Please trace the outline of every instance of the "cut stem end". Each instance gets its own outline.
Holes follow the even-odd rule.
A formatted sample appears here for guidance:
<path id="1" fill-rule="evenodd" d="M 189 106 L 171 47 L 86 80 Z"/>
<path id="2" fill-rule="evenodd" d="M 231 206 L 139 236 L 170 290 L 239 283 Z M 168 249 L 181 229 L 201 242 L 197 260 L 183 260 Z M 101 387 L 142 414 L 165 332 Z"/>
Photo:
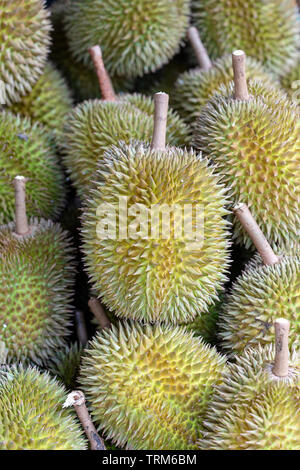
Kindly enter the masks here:
<path id="1" fill-rule="evenodd" d="M 234 77 L 234 89 L 235 87 L 234 95 L 235 100 L 249 101 L 249 96 L 246 77 L 246 56 L 244 52 L 240 50 L 237 50 L 232 53 L 232 61 Z"/>
<path id="2" fill-rule="evenodd" d="M 155 108 L 154 115 L 154 124 L 153 135 L 151 145 L 151 150 L 165 150 L 166 141 L 166 137 L 167 119 L 168 109 L 169 95 L 163 92 L 159 92 L 154 95 L 154 104 Z"/>
<path id="3" fill-rule="evenodd" d="M 272 371 L 275 376 L 279 377 L 284 377 L 288 376 L 289 372 L 289 347 L 288 342 L 290 323 L 288 320 L 281 318 L 275 320 L 274 326 L 275 328 L 275 359 L 274 366 Z"/>
<path id="4" fill-rule="evenodd" d="M 89 49 L 89 52 L 91 56 L 97 75 L 102 96 L 103 99 L 107 101 L 116 101 L 116 97 L 111 80 L 105 68 L 102 56 L 101 48 L 97 45 Z"/>
<path id="5" fill-rule="evenodd" d="M 22 176 L 16 176 L 13 182 L 15 190 L 15 231 L 18 235 L 23 236 L 29 233 L 30 229 L 28 223 L 26 211 L 26 178 Z"/>

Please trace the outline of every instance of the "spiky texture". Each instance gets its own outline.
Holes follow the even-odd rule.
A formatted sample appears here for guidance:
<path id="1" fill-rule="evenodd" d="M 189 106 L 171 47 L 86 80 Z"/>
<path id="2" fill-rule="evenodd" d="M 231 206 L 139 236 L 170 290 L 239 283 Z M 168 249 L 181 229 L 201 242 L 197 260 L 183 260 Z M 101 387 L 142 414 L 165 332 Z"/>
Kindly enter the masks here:
<path id="1" fill-rule="evenodd" d="M 211 398 L 214 385 L 220 383 L 222 373 L 226 370 L 225 358 L 181 327 L 154 326 L 125 323 L 118 328 L 114 327 L 110 330 L 105 330 L 96 336 L 82 360 L 80 383 L 90 403 L 90 410 L 96 423 L 113 442 L 131 449 L 156 449 L 169 450 L 194 449 L 196 441 L 200 434 L 202 416 Z"/>
<path id="2" fill-rule="evenodd" d="M 104 303 L 119 316 L 145 321 L 190 322 L 217 299 L 216 293 L 226 279 L 225 273 L 228 266 L 228 255 L 227 222 L 223 217 L 228 213 L 223 207 L 227 202 L 224 187 L 204 160 L 192 151 L 168 148 L 163 152 L 152 151 L 148 146 L 134 141 L 131 145 L 113 146 L 107 151 L 99 172 L 98 183 L 92 192 L 84 210 L 82 235 L 84 242 L 85 264 L 97 294 L 102 297 Z M 98 207 L 114 206 L 118 212 L 119 196 L 126 197 L 128 211 L 138 207 L 148 218 L 148 224 L 135 234 L 134 225 L 136 218 L 132 213 L 126 220 L 124 212 L 120 214 L 120 218 L 128 236 L 118 236 L 118 226 L 115 237 L 105 238 L 96 232 L 103 221 L 103 214 L 96 212 Z M 204 234 L 203 241 L 193 242 L 191 230 L 195 230 L 195 217 L 192 223 L 194 228 L 186 224 L 180 235 L 182 224 L 181 216 L 185 204 L 190 204 L 196 211 L 196 205 L 201 212 Z M 155 213 L 151 224 L 150 209 L 163 210 L 171 207 L 170 219 L 173 223 L 162 226 L 162 221 L 155 223 Z M 173 210 L 175 203 L 180 211 Z"/>
<path id="3" fill-rule="evenodd" d="M 153 3 L 146 0 L 123 1 L 115 0 L 108 2 L 104 0 L 75 0 L 69 5 L 65 18 L 66 30 L 71 51 L 74 57 L 86 64 L 91 64 L 88 49 L 96 44 L 100 44 L 107 69 L 113 74 L 129 77 L 141 76 L 148 72 L 156 70 L 169 61 L 179 49 L 179 47 L 188 25 L 190 8 L 190 0 L 159 0 Z"/>
<path id="4" fill-rule="evenodd" d="M 203 109 L 196 123 L 194 141 L 196 147 L 201 150 L 216 163 L 219 174 L 224 176 L 224 182 L 231 192 L 233 201 L 247 203 L 257 222 L 271 244 L 285 244 L 299 239 L 300 221 L 299 211 L 300 189 L 299 181 L 300 172 L 299 112 L 297 106 L 291 103 L 280 90 L 265 87 L 259 82 L 250 82 L 249 89 L 252 96 L 249 101 L 237 101 L 232 96 L 232 87 L 222 91 L 225 95 L 217 94 Z M 235 221 L 233 237 L 240 243 L 244 243 L 248 249 L 252 242 L 238 221 Z"/>
<path id="5" fill-rule="evenodd" d="M 31 220 L 31 234 L 21 237 L 14 233 L 14 223 L 0 227 L 0 271 L 1 275 L 0 294 L 0 301 L 2 306 L 0 312 L 0 335 L 8 350 L 8 361 L 31 361 L 41 364 L 65 345 L 65 338 L 69 333 L 71 321 L 70 314 L 74 280 L 74 263 L 69 240 L 66 233 L 62 231 L 59 225 L 49 221 L 41 220 Z"/>
<path id="6" fill-rule="evenodd" d="M 231 55 L 227 54 L 224 56 L 214 61 L 212 67 L 208 70 L 203 70 L 196 68 L 185 72 L 179 76 L 171 92 L 171 102 L 174 107 L 179 113 L 182 118 L 189 124 L 193 124 L 203 108 L 219 89 L 222 84 L 227 85 L 233 80 L 233 76 L 232 59 Z M 257 60 L 247 57 L 247 79 L 257 79 L 263 81 L 267 86 L 275 83 L 275 78 L 269 73 L 265 69 Z"/>
<path id="7" fill-rule="evenodd" d="M 47 370 L 64 384 L 68 390 L 74 390 L 77 385 L 77 374 L 78 376 L 80 362 L 83 349 L 78 343 L 72 343 L 71 345 L 66 346 L 60 350 L 53 356 L 52 355 L 46 365 Z"/>
<path id="8" fill-rule="evenodd" d="M 97 166 L 103 159 L 104 152 L 109 147 L 121 141 L 128 143 L 132 138 L 147 142 L 151 141 L 153 130 L 153 121 L 154 107 L 151 98 L 136 94 L 133 95 L 121 95 L 119 102 L 104 102 L 100 100 L 87 101 L 79 105 L 70 113 L 64 134 L 61 140 L 61 146 L 65 154 L 64 162 L 74 184 L 80 196 L 85 198 L 96 175 Z M 189 130 L 174 111 L 169 110 L 168 117 L 167 140 L 172 145 L 182 145 L 187 144 L 189 137 Z"/>
<path id="9" fill-rule="evenodd" d="M 65 81 L 60 73 L 56 70 L 52 64 L 48 63 L 45 68 L 43 73 L 33 87 L 31 92 L 27 95 L 19 102 L 14 104 L 10 107 L 10 111 L 29 117 L 32 121 L 41 123 L 56 135 L 61 132 L 67 113 L 71 110 L 72 102 L 70 93 Z"/>
<path id="10" fill-rule="evenodd" d="M 86 450 L 86 442 L 82 435 L 82 430 L 73 410 L 61 408 L 67 396 L 65 389 L 46 373 L 41 373 L 35 368 L 30 367 L 26 368 L 13 366 L 0 369 L 0 450 Z"/>
<path id="11" fill-rule="evenodd" d="M 219 334 L 223 348 L 229 355 L 240 354 L 246 346 L 255 347 L 259 344 L 266 344 L 274 342 L 274 329 L 273 325 L 276 318 L 283 317 L 290 320 L 290 343 L 295 347 L 299 346 L 300 329 L 300 260 L 299 256 L 283 256 L 281 262 L 271 266 L 263 266 L 259 255 L 252 260 L 243 273 L 237 279 L 233 285 L 230 293 L 219 316 Z"/>
<path id="12" fill-rule="evenodd" d="M 277 75 L 281 75 L 295 63 L 299 45 L 299 25 L 297 8 L 294 0 L 246 0 L 202 0 L 195 0 L 193 4 L 193 21 L 201 33 L 201 36 L 210 56 L 214 59 L 239 48 L 245 51 L 247 55 L 253 56 L 264 64 Z"/>
<path id="13" fill-rule="evenodd" d="M 0 116 L 1 120 L 0 131 L 0 165 L 1 169 L 0 178 L 0 224 L 7 223 L 13 219 L 15 206 L 13 182 L 14 176 L 21 175 L 27 178 L 26 195 L 27 212 L 29 216 L 41 216 L 47 218 L 57 218 L 65 202 L 64 174 L 59 164 L 52 141 L 47 130 L 37 123 L 32 123 L 27 117 L 17 116 L 7 111 L 1 111 Z"/>
<path id="14" fill-rule="evenodd" d="M 300 91 L 300 56 L 298 56 L 298 58 L 297 62 L 291 70 L 285 75 L 281 78 L 281 84 L 292 100 L 297 102 L 298 106 L 300 102 L 299 100 L 300 94 L 299 89 Z"/>
<path id="15" fill-rule="evenodd" d="M 223 383 L 215 387 L 216 391 L 204 417 L 204 426 L 208 431 L 199 442 L 200 449 L 221 450 L 300 450 L 300 418 L 299 414 L 300 400 L 300 379 L 299 357 L 294 352 L 291 362 L 291 372 L 287 379 L 276 380 L 271 371 L 274 360 L 274 352 L 272 346 L 264 348 L 260 347 L 256 350 L 247 349 L 244 354 L 236 359 L 236 364 L 231 364 L 225 374 Z"/>
<path id="16" fill-rule="evenodd" d="M 14 0 L 13 2 L 5 0 L 0 0 L 1 21 L 0 36 L 0 104 L 10 104 L 21 99 L 21 97 L 29 93 L 37 80 L 42 73 L 48 52 L 50 41 L 50 27 L 49 14 L 45 8 L 45 2 L 42 0 Z"/>

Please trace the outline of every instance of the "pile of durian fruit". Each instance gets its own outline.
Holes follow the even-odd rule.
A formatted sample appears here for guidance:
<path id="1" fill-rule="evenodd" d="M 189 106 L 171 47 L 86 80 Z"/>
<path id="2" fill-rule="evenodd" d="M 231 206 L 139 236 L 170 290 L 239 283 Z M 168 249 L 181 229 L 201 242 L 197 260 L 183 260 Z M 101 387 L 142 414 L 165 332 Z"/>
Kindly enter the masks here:
<path id="1" fill-rule="evenodd" d="M 104 449 L 199 450 L 300 450 L 300 130 L 298 92 L 300 86 L 299 19 L 296 0 L 57 0 L 47 4 L 42 0 L 0 0 L 0 449 L 68 450 Z M 182 214 L 173 210 L 169 215 L 171 230 L 167 233 L 159 212 L 148 235 L 150 210 L 163 207 L 192 207 L 188 230 L 182 230 Z M 194 208 L 201 207 L 201 226 L 195 223 Z M 121 214 L 120 201 L 127 206 Z"/>

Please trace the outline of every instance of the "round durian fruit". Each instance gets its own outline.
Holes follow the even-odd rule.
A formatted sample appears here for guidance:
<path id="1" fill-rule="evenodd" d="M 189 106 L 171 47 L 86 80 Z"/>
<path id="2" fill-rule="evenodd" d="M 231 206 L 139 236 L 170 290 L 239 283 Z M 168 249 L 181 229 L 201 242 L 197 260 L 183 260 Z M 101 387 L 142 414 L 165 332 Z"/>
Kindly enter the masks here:
<path id="1" fill-rule="evenodd" d="M 137 94 L 118 95 L 119 100 L 115 102 L 111 101 L 93 100 L 84 102 L 75 107 L 69 115 L 64 134 L 62 136 L 60 146 L 64 153 L 64 163 L 81 198 L 86 198 L 93 181 L 96 177 L 97 166 L 102 163 L 105 151 L 111 146 L 121 141 L 127 143 L 132 139 L 150 142 L 153 131 L 153 120 L 154 106 L 150 97 Z M 174 111 L 169 110 L 168 115 L 167 138 L 171 145 L 186 145 L 190 138 L 190 133 L 187 127 Z"/>
<path id="2" fill-rule="evenodd" d="M 222 94 L 216 94 L 202 110 L 195 125 L 194 146 L 213 160 L 217 167 L 217 171 L 230 191 L 233 200 L 243 202 L 249 206 L 254 216 L 271 245 L 285 245 L 299 240 L 300 220 L 299 210 L 300 188 L 299 182 L 300 172 L 299 111 L 297 106 L 288 99 L 285 93 L 275 87 L 266 87 L 260 81 L 249 82 L 250 99 L 246 101 L 236 100 L 232 95 L 233 87 L 222 88 Z M 252 246 L 251 240 L 239 222 L 235 220 L 233 238 L 248 248 Z"/>
<path id="3" fill-rule="evenodd" d="M 68 5 L 65 17 L 65 23 L 67 36 L 73 57 L 87 65 L 91 64 L 88 49 L 96 44 L 100 44 L 102 49 L 105 64 L 109 72 L 113 75 L 132 77 L 139 77 L 149 72 L 153 72 L 168 62 L 177 53 L 189 22 L 190 0 L 159 0 L 153 3 L 146 0 L 140 0 L 120 2 L 116 0 L 108 2 L 104 0 L 78 0 Z"/>
<path id="4" fill-rule="evenodd" d="M 1 149 L 0 158 L 1 171 L 0 176 L 0 224 L 7 223 L 14 218 L 14 190 L 11 183 L 14 177 L 20 174 L 28 179 L 27 188 L 27 212 L 29 216 L 38 216 L 46 218 L 55 218 L 59 216 L 65 201 L 64 175 L 57 158 L 52 140 L 47 129 L 37 123 L 33 123 L 26 117 L 14 114 L 8 111 L 1 111 L 0 116 L 1 120 L 0 133 L 0 145 Z"/>
<path id="5" fill-rule="evenodd" d="M 229 355 L 241 354 L 246 347 L 256 347 L 260 344 L 265 345 L 271 343 L 274 337 L 274 320 L 279 316 L 284 317 L 291 322 L 290 340 L 294 347 L 300 347 L 300 247 L 297 255 L 282 255 L 279 262 L 272 265 L 264 265 L 259 254 L 255 255 L 243 272 L 234 283 L 219 314 L 218 327 L 221 347 Z"/>
<path id="6" fill-rule="evenodd" d="M 204 70 L 200 68 L 196 68 L 185 72 L 179 76 L 171 92 L 171 103 L 174 108 L 185 121 L 186 123 L 191 124 L 195 122 L 203 108 L 219 89 L 222 84 L 227 85 L 233 80 L 232 60 L 231 55 L 228 54 L 214 61 L 211 68 Z M 265 69 L 257 60 L 247 57 L 247 77 L 250 79 L 257 79 L 263 82 L 266 86 L 271 85 L 275 85 L 275 78 L 269 73 Z"/>
<path id="7" fill-rule="evenodd" d="M 64 347 L 70 331 L 75 268 L 73 253 L 68 236 L 59 226 L 50 221 L 33 219 L 30 222 L 30 232 L 26 235 L 22 236 L 15 234 L 15 223 L 0 227 L 0 271 L 1 275 L 0 296 L 1 309 L 0 314 L 0 339 L 4 342 L 7 349 L 9 362 L 21 361 L 42 364 L 51 356 L 55 355 L 58 349 Z"/>
<path id="8" fill-rule="evenodd" d="M 21 99 L 21 97 L 29 93 L 43 71 L 49 49 L 50 41 L 50 33 L 51 25 L 49 19 L 49 14 L 45 7 L 45 2 L 42 0 L 15 0 L 12 2 L 5 0 L 0 0 L 0 9 L 1 13 L 0 22 L 0 104 L 4 104 L 8 105 Z"/>
<path id="9" fill-rule="evenodd" d="M 47 362 L 46 367 L 50 374 L 55 376 L 57 380 L 61 381 L 65 386 L 69 390 L 74 390 L 77 385 L 77 378 L 79 371 L 80 362 L 83 351 L 83 347 L 77 343 L 73 343 L 70 345 L 68 345 L 61 349 L 53 356 L 51 356 Z"/>
<path id="10" fill-rule="evenodd" d="M 291 70 L 281 78 L 281 85 L 283 88 L 287 93 L 292 100 L 297 102 L 299 106 L 300 90 L 300 57 L 298 54 L 298 58 L 297 62 Z"/>
<path id="11" fill-rule="evenodd" d="M 82 231 L 86 267 L 95 291 L 102 299 L 105 305 L 118 316 L 147 321 L 165 321 L 175 323 L 188 323 L 208 308 L 217 298 L 217 292 L 223 287 L 229 262 L 228 222 L 224 217 L 228 212 L 224 207 L 228 202 L 225 188 L 206 161 L 194 152 L 170 147 L 160 152 L 151 149 L 148 145 L 133 141 L 130 145 L 113 146 L 107 151 L 98 174 L 98 181 L 86 202 L 82 219 L 83 224 Z M 122 222 L 114 234 L 113 214 L 109 214 L 109 208 L 119 212 L 119 218 Z M 194 212 L 191 222 L 183 215 L 192 208 Z M 170 215 L 170 223 L 160 216 L 166 210 Z M 109 231 L 105 230 L 105 207 L 107 211 Z M 143 222 L 139 228 L 139 209 Z M 195 210 L 199 216 L 195 217 Z"/>
<path id="12" fill-rule="evenodd" d="M 193 2 L 193 21 L 200 32 L 204 43 L 211 58 L 215 59 L 237 48 L 244 50 L 246 54 L 254 57 L 277 75 L 282 75 L 294 65 L 297 59 L 299 43 L 299 23 L 297 7 L 294 0 L 263 0 L 246 0 L 205 0 L 201 1 L 197 0 Z"/>
<path id="13" fill-rule="evenodd" d="M 60 133 L 64 124 L 67 113 L 71 111 L 72 101 L 70 93 L 65 81 L 60 73 L 56 70 L 52 64 L 48 63 L 45 68 L 43 73 L 33 87 L 31 92 L 24 97 L 18 103 L 14 103 L 9 109 L 13 113 L 18 113 L 24 116 L 28 116 L 32 121 L 41 123 L 55 135 Z"/>
<path id="14" fill-rule="evenodd" d="M 114 444 L 131 449 L 157 449 L 168 450 L 195 449 L 195 444 L 200 435 L 202 416 L 211 398 L 214 386 L 220 382 L 222 374 L 226 369 L 225 358 L 182 327 L 140 325 L 126 322 L 118 327 L 113 326 L 97 334 L 83 358 L 79 380 L 90 406 L 90 411 L 95 423 Z"/>
<path id="15" fill-rule="evenodd" d="M 270 367 L 274 360 L 274 350 L 273 345 L 263 347 L 260 346 L 256 349 L 248 348 L 242 356 L 236 358 L 236 363 L 228 365 L 228 371 L 225 372 L 223 382 L 215 387 L 215 393 L 207 408 L 203 421 L 204 433 L 199 442 L 199 449 L 205 450 L 300 450 L 300 422 L 299 418 L 300 396 L 300 370 L 299 355 L 293 352 L 289 377 L 274 380 L 274 375 L 270 376 Z"/>
<path id="16" fill-rule="evenodd" d="M 25 368 L 19 365 L 0 369 L 0 450 L 86 450 L 87 447 L 80 424 L 75 417 L 74 411 L 63 407 L 66 396 L 66 390 L 55 379 L 50 378 L 49 374 L 40 372 L 34 367 Z"/>

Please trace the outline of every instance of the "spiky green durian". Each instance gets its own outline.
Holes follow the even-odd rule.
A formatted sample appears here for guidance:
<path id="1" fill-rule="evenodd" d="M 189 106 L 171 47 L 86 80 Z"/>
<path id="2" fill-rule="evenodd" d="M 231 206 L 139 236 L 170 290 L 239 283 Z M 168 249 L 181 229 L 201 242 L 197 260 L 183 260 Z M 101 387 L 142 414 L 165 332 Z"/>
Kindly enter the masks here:
<path id="1" fill-rule="evenodd" d="M 96 176 L 97 165 L 102 162 L 105 150 L 109 147 L 121 141 L 128 143 L 131 139 L 135 139 L 148 142 L 151 140 L 153 131 L 153 119 L 154 107 L 151 98 L 136 94 L 132 95 L 120 95 L 118 102 L 110 102 L 99 100 L 87 101 L 80 104 L 70 113 L 64 134 L 61 140 L 61 146 L 65 154 L 64 163 L 80 196 L 85 198 Z M 167 138 L 171 145 L 182 145 L 187 144 L 189 137 L 189 130 L 174 111 L 169 110 L 168 115 Z"/>
<path id="2" fill-rule="evenodd" d="M 162 152 L 151 150 L 148 145 L 134 142 L 129 145 L 113 146 L 106 153 L 98 174 L 98 180 L 84 208 L 82 233 L 86 267 L 95 290 L 105 304 L 119 316 L 145 321 L 190 322 L 208 308 L 217 298 L 217 290 L 222 289 L 229 260 L 227 232 L 228 223 L 223 217 L 228 213 L 223 206 L 228 202 L 223 185 L 204 160 L 194 152 L 171 147 Z M 116 232 L 107 238 L 104 226 L 106 216 L 100 211 L 110 209 L 119 212 L 120 202 L 120 224 L 116 224 Z M 198 210 L 197 221 L 194 213 L 193 220 L 183 222 L 183 211 Z M 165 210 L 170 213 L 170 223 L 158 215 Z M 114 230 L 113 211 L 109 216 L 108 226 Z M 147 219 L 139 225 L 139 211 Z"/>
<path id="3" fill-rule="evenodd" d="M 259 82 L 250 82 L 248 87 L 251 96 L 248 101 L 235 100 L 232 95 L 232 86 L 218 94 L 204 107 L 195 125 L 194 144 L 216 163 L 218 173 L 223 176 L 223 180 L 230 191 L 234 200 L 248 205 L 255 219 L 271 244 L 288 244 L 291 240 L 298 241 L 300 226 L 299 204 L 300 198 L 300 158 L 299 113 L 297 106 L 287 99 L 286 95 L 276 88 L 266 87 Z M 235 220 L 233 237 L 248 248 L 253 244 L 239 222 Z"/>
<path id="4" fill-rule="evenodd" d="M 298 56 L 298 58 L 297 62 L 291 70 L 281 78 L 281 84 L 282 86 L 288 94 L 291 99 L 299 104 L 300 86 L 300 56 Z"/>
<path id="5" fill-rule="evenodd" d="M 37 123 L 31 123 L 29 118 L 14 114 L 8 111 L 1 111 L 0 116 L 1 123 L 0 128 L 0 165 L 1 169 L 0 176 L 0 224 L 6 223 L 14 219 L 14 189 L 12 183 L 14 177 L 21 174 L 28 179 L 27 188 L 27 211 L 29 216 L 39 216 L 47 218 L 54 218 L 58 216 L 63 206 L 65 199 L 64 175 L 58 161 L 52 141 L 47 130 Z"/>
<path id="6" fill-rule="evenodd" d="M 146 0 L 125 1 L 113 0 L 109 2 L 105 0 L 75 0 L 69 5 L 65 17 L 66 30 L 71 51 L 75 59 L 82 61 L 86 64 L 90 64 L 88 49 L 96 44 L 100 44 L 107 69 L 113 75 L 132 77 L 141 76 L 148 72 L 156 70 L 169 61 L 178 51 L 189 21 L 190 4 L 189 0 L 159 0 L 153 3 Z"/>
<path id="7" fill-rule="evenodd" d="M 241 49 L 264 64 L 277 75 L 282 75 L 296 62 L 299 44 L 299 24 L 297 8 L 294 0 L 246 0 L 198 0 L 194 0 L 193 5 L 193 20 L 199 31 L 210 56 L 216 58 L 237 49 Z"/>
<path id="8" fill-rule="evenodd" d="M 256 255 L 243 272 L 234 283 L 219 315 L 218 329 L 222 348 L 230 355 L 240 354 L 247 346 L 254 347 L 271 343 L 274 337 L 274 320 L 278 317 L 283 317 L 290 320 L 290 335 L 291 343 L 295 348 L 300 346 L 300 256 L 299 255 L 283 255 L 278 263 L 271 265 L 263 265 L 260 256 Z"/>
<path id="9" fill-rule="evenodd" d="M 215 387 L 215 394 L 208 406 L 203 425 L 207 432 L 203 432 L 204 437 L 199 441 L 200 450 L 300 450 L 300 417 L 299 413 L 300 401 L 300 376 L 299 357 L 293 352 L 289 377 L 281 379 L 276 379 L 271 370 L 274 359 L 274 350 L 272 346 L 261 347 L 257 349 L 248 348 L 242 356 L 236 358 L 236 364 L 230 364 L 224 375 L 224 382 Z"/>
<path id="10" fill-rule="evenodd" d="M 214 61 L 212 67 L 207 70 L 196 68 L 185 72 L 179 76 L 171 92 L 171 102 L 180 115 L 188 124 L 192 124 L 199 115 L 202 109 L 219 89 L 222 84 L 227 85 L 233 80 L 233 76 L 232 59 L 231 55 L 226 55 Z M 264 82 L 266 86 L 275 84 L 275 78 L 265 70 L 263 66 L 255 59 L 247 57 L 247 77 L 250 79 L 258 79 Z"/>
<path id="11" fill-rule="evenodd" d="M 35 368 L 31 367 L 25 368 L 21 366 L 13 366 L 0 369 L 0 450 L 86 450 L 87 446 L 82 434 L 82 430 L 73 410 L 67 409 L 62 407 L 67 396 L 66 391 L 58 382 L 46 373 L 41 373 Z"/>
<path id="12" fill-rule="evenodd" d="M 14 0 L 13 2 L 5 0 L 0 0 L 0 104 L 4 104 L 8 105 L 21 99 L 21 97 L 29 93 L 37 80 L 42 73 L 47 57 L 50 41 L 50 27 L 49 14 L 45 7 L 45 2 L 42 0 Z"/>
<path id="13" fill-rule="evenodd" d="M 69 334 L 71 322 L 71 303 L 73 292 L 75 263 L 67 234 L 58 225 L 50 221 L 31 219 L 31 230 L 28 235 L 20 236 L 14 233 L 15 227 L 14 222 L 0 228 L 0 275 L 1 279 L 0 290 L 0 339 L 8 349 L 8 361 L 32 361 L 40 365 L 67 343 L 64 341 Z"/>
<path id="14" fill-rule="evenodd" d="M 61 349 L 54 355 L 50 357 L 46 365 L 47 370 L 58 379 L 65 385 L 67 389 L 72 390 L 76 389 L 77 380 L 77 376 L 79 371 L 79 367 L 82 353 L 83 353 L 83 348 L 77 343 L 72 343 L 70 346 L 68 345 Z"/>
<path id="15" fill-rule="evenodd" d="M 48 63 L 45 68 L 43 73 L 33 87 L 31 92 L 24 97 L 17 103 L 15 103 L 9 108 L 11 112 L 27 116 L 34 122 L 40 122 L 55 135 L 61 132 L 67 113 L 71 110 L 72 102 L 70 93 L 65 81 L 60 73 L 54 68 L 52 64 Z"/>
<path id="16" fill-rule="evenodd" d="M 126 322 L 109 330 L 105 329 L 95 337 L 82 360 L 80 383 L 90 404 L 90 411 L 99 429 L 104 430 L 105 435 L 119 446 L 125 446 L 131 449 L 171 450 L 194 449 L 196 440 L 200 436 L 202 416 L 211 398 L 214 386 L 220 382 L 221 376 L 226 369 L 225 358 L 218 354 L 215 349 L 208 346 L 181 327 L 161 326 L 143 326 Z"/>

